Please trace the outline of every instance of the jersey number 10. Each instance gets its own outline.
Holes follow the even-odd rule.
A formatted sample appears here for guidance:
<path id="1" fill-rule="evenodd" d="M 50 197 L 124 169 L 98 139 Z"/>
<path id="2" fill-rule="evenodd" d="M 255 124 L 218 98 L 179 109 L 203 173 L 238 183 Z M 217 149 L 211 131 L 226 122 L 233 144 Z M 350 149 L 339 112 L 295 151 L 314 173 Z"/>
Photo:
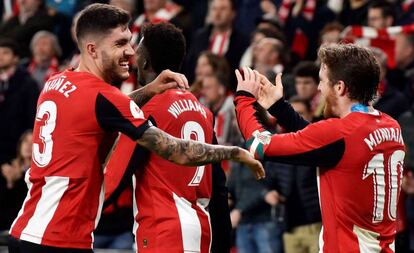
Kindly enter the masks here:
<path id="1" fill-rule="evenodd" d="M 397 150 L 392 153 L 385 165 L 384 160 L 384 154 L 382 153 L 376 154 L 365 167 L 362 179 L 365 180 L 369 175 L 373 174 L 374 196 L 373 223 L 378 223 L 382 221 L 384 217 L 384 207 L 387 195 L 388 199 L 388 216 L 390 220 L 396 220 L 396 213 L 397 201 L 401 185 L 403 168 L 403 162 L 405 154 L 403 150 Z M 388 169 L 388 178 L 386 178 L 385 169 Z M 388 186 L 386 190 L 386 180 L 388 180 Z"/>

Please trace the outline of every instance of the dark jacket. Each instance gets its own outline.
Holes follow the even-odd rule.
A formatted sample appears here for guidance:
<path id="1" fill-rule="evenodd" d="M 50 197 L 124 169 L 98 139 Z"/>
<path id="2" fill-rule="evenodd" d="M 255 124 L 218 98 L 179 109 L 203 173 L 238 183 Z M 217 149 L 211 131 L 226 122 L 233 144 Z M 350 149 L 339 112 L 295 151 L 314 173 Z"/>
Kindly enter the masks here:
<path id="1" fill-rule="evenodd" d="M 272 220 L 271 206 L 264 201 L 263 193 L 266 189 L 264 185 L 260 182 L 255 179 L 253 175 L 249 169 L 245 167 L 240 165 L 241 166 L 234 166 L 231 171 L 229 178 L 228 183 L 229 192 L 234 202 L 234 208 L 239 210 L 242 212 L 240 223 L 244 224 L 273 221 Z"/>
<path id="2" fill-rule="evenodd" d="M 4 100 L 0 102 L 0 116 L 1 120 L 0 129 L 0 164 L 9 161 L 16 156 L 16 147 L 18 140 L 23 132 L 28 129 L 32 129 L 33 127 L 36 110 L 36 106 L 39 93 L 37 83 L 32 79 L 27 71 L 20 67 L 18 67 L 12 77 L 8 81 L 7 88 L 4 94 Z"/>
<path id="3" fill-rule="evenodd" d="M 192 41 L 186 60 L 185 69 L 187 78 L 189 79 L 190 83 L 194 80 L 194 72 L 198 57 L 200 53 L 208 49 L 210 41 L 210 37 L 213 27 L 211 26 L 207 26 L 197 31 Z M 244 52 L 249 45 L 249 40 L 247 36 L 239 32 L 237 29 L 233 28 L 230 39 L 228 50 L 225 57 L 228 61 L 231 68 L 230 72 L 233 73 L 233 70 L 239 67 L 240 60 Z M 230 76 L 234 76 L 233 74 Z"/>
<path id="4" fill-rule="evenodd" d="M 267 170 L 267 177 L 264 183 L 269 191 L 275 189 L 286 198 L 285 205 L 285 212 L 286 225 L 287 231 L 298 226 L 321 222 L 321 215 L 317 185 L 316 168 L 307 166 L 298 166 L 271 162 L 267 162 L 265 165 Z"/>
<path id="5" fill-rule="evenodd" d="M 384 92 L 380 98 L 374 105 L 374 107 L 380 111 L 385 113 L 392 117 L 392 118 L 397 119 L 403 113 L 408 110 L 410 105 L 408 100 L 404 94 L 393 87 L 388 85 L 385 86 L 385 90 Z"/>
<path id="6" fill-rule="evenodd" d="M 39 31 L 44 30 L 53 31 L 53 18 L 49 16 L 46 9 L 41 9 L 35 13 L 32 17 L 28 18 L 25 24 L 21 24 L 17 15 L 13 17 L 4 23 L 0 25 L 0 37 L 7 38 L 15 40 L 18 44 L 20 48 L 19 55 L 23 58 L 30 56 L 30 51 L 29 47 L 31 40 L 35 33 Z"/>

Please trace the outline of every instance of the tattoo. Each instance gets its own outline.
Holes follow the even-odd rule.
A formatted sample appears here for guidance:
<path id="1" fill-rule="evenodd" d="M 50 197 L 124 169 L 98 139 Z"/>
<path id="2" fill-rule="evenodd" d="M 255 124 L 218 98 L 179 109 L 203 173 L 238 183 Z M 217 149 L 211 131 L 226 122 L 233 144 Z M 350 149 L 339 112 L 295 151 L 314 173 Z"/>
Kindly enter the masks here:
<path id="1" fill-rule="evenodd" d="M 139 144 L 163 157 L 163 158 L 178 164 L 190 166 L 197 166 L 212 163 L 219 162 L 223 160 L 239 160 L 240 148 L 233 146 L 228 147 L 226 146 L 205 144 L 200 142 L 179 139 L 172 136 L 155 127 L 151 127 L 146 130 L 142 136 L 138 141 Z"/>
<path id="2" fill-rule="evenodd" d="M 147 103 L 152 97 L 153 95 L 149 93 L 147 89 L 144 87 L 141 88 L 136 90 L 132 92 L 128 95 L 139 107 L 141 107 Z"/>

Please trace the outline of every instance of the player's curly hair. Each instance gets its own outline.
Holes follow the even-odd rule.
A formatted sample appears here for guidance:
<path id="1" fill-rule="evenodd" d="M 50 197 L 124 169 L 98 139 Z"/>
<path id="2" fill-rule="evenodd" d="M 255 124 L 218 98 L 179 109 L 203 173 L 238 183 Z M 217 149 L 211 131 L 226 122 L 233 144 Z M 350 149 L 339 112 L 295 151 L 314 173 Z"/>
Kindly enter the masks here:
<path id="1" fill-rule="evenodd" d="M 326 45 L 320 47 L 318 54 L 321 63 L 326 65 L 328 70 L 328 78 L 332 86 L 339 81 L 343 81 L 349 93 L 349 98 L 357 101 L 362 104 L 366 105 L 375 98 L 379 82 L 380 74 L 380 67 L 372 52 L 367 48 L 352 44 L 341 44 L 337 45 Z"/>
<path id="2" fill-rule="evenodd" d="M 180 71 L 184 58 L 185 54 L 186 42 L 181 30 L 172 24 L 168 23 L 161 23 L 157 24 L 148 24 L 144 26 L 141 36 L 143 37 L 142 42 L 147 54 L 150 65 L 156 74 L 161 73 L 164 69 L 169 69 L 176 72 Z"/>

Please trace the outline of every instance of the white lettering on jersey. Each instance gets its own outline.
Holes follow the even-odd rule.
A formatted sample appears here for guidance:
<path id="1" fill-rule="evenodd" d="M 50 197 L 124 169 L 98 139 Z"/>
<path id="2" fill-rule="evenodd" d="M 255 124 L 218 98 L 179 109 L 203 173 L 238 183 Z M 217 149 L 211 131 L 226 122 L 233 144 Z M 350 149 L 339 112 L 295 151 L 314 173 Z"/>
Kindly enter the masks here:
<path id="1" fill-rule="evenodd" d="M 199 102 L 193 101 L 189 99 L 181 99 L 177 101 L 174 101 L 170 106 L 168 110 L 169 114 L 170 112 L 176 119 L 182 113 L 188 111 L 193 111 L 198 112 L 202 114 L 204 118 L 207 118 L 206 113 L 203 107 Z"/>
<path id="2" fill-rule="evenodd" d="M 377 146 L 384 142 L 392 141 L 397 142 L 401 144 L 404 144 L 400 129 L 398 128 L 381 128 L 375 130 L 368 135 L 364 140 L 368 147 L 371 151 Z"/>
<path id="3" fill-rule="evenodd" d="M 138 106 L 134 101 L 130 100 L 130 110 L 133 117 L 137 119 L 144 119 L 144 115 L 143 113 Z"/>
<path id="4" fill-rule="evenodd" d="M 45 93 L 53 90 L 56 91 L 57 91 L 62 94 L 67 98 L 69 98 L 69 95 L 78 88 L 69 81 L 65 81 L 66 77 L 67 76 L 61 76 L 61 77 L 47 81 L 44 86 L 42 93 Z"/>

